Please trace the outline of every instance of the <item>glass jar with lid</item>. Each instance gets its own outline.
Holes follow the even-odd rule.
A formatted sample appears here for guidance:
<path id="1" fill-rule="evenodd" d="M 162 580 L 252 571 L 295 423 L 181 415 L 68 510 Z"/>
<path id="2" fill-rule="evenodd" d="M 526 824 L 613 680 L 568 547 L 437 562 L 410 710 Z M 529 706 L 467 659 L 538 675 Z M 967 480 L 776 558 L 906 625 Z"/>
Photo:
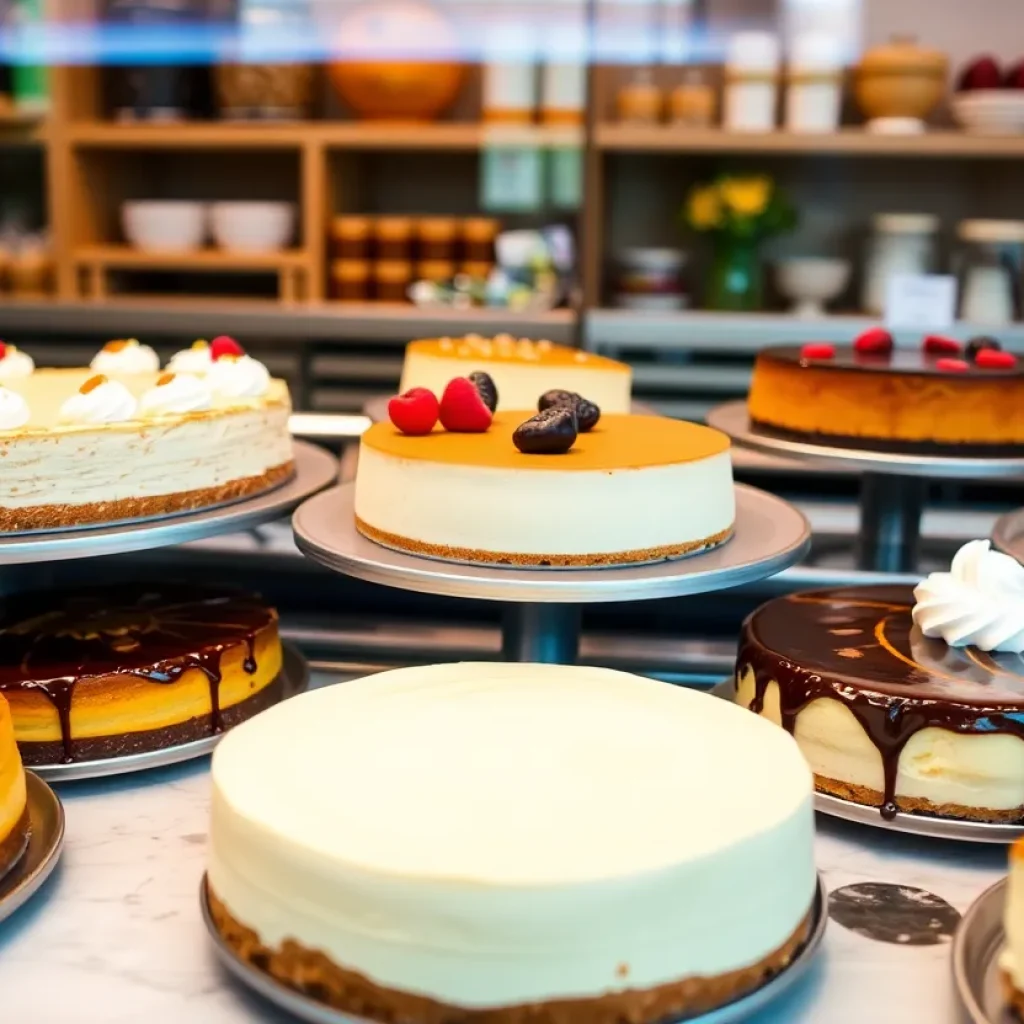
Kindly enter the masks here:
<path id="1" fill-rule="evenodd" d="M 1011 322 L 1020 315 L 1019 283 L 1024 245 L 1024 221 L 973 219 L 960 222 L 956 232 L 961 245 L 958 255 L 960 295 L 959 317 L 971 323 L 988 326 L 1000 326 Z"/>
<path id="2" fill-rule="evenodd" d="M 925 274 L 931 272 L 935 264 L 936 235 L 939 225 L 938 217 L 930 214 L 910 213 L 882 213 L 872 218 L 872 235 L 869 242 L 862 297 L 863 310 L 880 317 L 885 309 L 888 281 L 894 276 L 908 274 Z"/>

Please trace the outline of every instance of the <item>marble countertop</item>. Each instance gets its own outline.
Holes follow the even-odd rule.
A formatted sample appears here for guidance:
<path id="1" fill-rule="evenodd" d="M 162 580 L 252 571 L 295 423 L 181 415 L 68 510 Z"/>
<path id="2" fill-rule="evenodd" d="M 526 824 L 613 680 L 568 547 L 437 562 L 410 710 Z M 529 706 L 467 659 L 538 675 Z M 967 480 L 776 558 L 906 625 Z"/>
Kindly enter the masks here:
<path id="1" fill-rule="evenodd" d="M 61 863 L 42 891 L 0 928 L 0 1018 L 13 1024 L 283 1024 L 291 1020 L 252 995 L 226 975 L 216 961 L 200 917 L 198 894 L 204 863 L 209 795 L 208 758 L 188 764 L 120 778 L 59 785 L 67 816 L 67 842 Z M 819 817 L 817 860 L 829 892 L 868 883 L 882 883 L 843 901 L 872 933 L 891 931 L 898 942 L 878 941 L 830 920 L 822 950 L 804 982 L 757 1017 L 753 1024 L 905 1024 L 909 1021 L 949 1024 L 960 1021 L 952 990 L 948 932 L 957 914 L 913 890 L 924 890 L 962 913 L 986 887 L 1005 873 L 1006 848 L 921 839 Z M 931 917 L 945 925 L 939 942 L 917 946 L 907 912 L 931 902 L 938 908 Z M 765 865 L 765 884 L 771 884 L 770 865 Z"/>

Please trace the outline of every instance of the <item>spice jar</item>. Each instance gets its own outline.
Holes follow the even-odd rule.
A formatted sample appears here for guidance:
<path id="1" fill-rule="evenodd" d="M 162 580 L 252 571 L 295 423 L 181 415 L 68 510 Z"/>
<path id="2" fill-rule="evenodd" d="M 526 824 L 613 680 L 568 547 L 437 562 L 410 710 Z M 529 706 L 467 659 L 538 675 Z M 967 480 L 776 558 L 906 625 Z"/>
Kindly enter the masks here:
<path id="1" fill-rule="evenodd" d="M 369 255 L 371 235 L 373 231 L 373 222 L 369 217 L 359 216 L 339 216 L 332 219 L 330 233 L 333 254 L 340 259 L 366 259 Z"/>
<path id="2" fill-rule="evenodd" d="M 410 257 L 413 232 L 413 220 L 408 217 L 380 217 L 375 220 L 374 229 L 376 244 L 376 254 L 379 260 L 402 260 L 407 261 Z"/>
<path id="3" fill-rule="evenodd" d="M 729 40 L 725 76 L 724 127 L 731 131 L 770 132 L 775 126 L 779 70 L 779 46 L 777 37 L 771 32 L 748 31 L 735 33 Z"/>
<path id="4" fill-rule="evenodd" d="M 467 261 L 482 261 L 493 262 L 495 241 L 500 229 L 499 222 L 492 218 L 476 217 L 462 220 L 463 255 Z"/>
<path id="5" fill-rule="evenodd" d="M 335 259 L 331 264 L 331 293 L 335 299 L 342 301 L 359 302 L 369 299 L 370 291 L 371 263 L 364 259 Z"/>
<path id="6" fill-rule="evenodd" d="M 690 127 L 709 127 L 713 122 L 715 117 L 716 99 L 714 90 L 704 79 L 702 72 L 697 69 L 691 69 L 685 74 L 683 82 L 672 90 L 669 97 L 669 119 L 676 125 Z"/>
<path id="7" fill-rule="evenodd" d="M 375 292 L 377 300 L 387 302 L 406 302 L 408 289 L 412 282 L 413 276 L 412 265 L 409 260 L 401 259 L 383 259 L 377 261 L 374 267 L 373 273 L 375 281 Z"/>
<path id="8" fill-rule="evenodd" d="M 616 100 L 617 111 L 619 120 L 626 123 L 651 125 L 659 123 L 663 107 L 663 94 L 654 82 L 652 72 L 648 69 L 638 69 L 629 83 L 619 90 Z"/>
<path id="9" fill-rule="evenodd" d="M 459 226 L 457 219 L 452 217 L 420 218 L 415 227 L 419 255 L 422 260 L 454 260 Z"/>
<path id="10" fill-rule="evenodd" d="M 825 133 L 837 131 L 839 124 L 842 89 L 842 67 L 838 40 L 832 36 L 820 33 L 803 33 L 794 40 L 791 60 L 788 71 L 785 123 L 789 131 L 801 133 Z"/>

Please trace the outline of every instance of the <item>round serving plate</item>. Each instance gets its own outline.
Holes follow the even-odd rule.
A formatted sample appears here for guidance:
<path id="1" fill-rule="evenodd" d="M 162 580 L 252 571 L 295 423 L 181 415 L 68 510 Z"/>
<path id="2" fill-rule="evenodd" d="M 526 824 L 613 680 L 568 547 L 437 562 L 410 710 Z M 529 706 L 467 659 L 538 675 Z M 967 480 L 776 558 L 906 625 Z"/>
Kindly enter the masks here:
<path id="1" fill-rule="evenodd" d="M 291 478 L 277 487 L 248 498 L 204 510 L 107 525 L 72 528 L 50 532 L 10 533 L 0 534 L 0 566 L 117 554 L 183 543 L 221 534 L 249 529 L 286 515 L 305 499 L 335 482 L 338 474 L 338 460 L 333 454 L 312 444 L 294 441 L 295 472 Z"/>
<path id="2" fill-rule="evenodd" d="M 810 546 L 810 529 L 803 514 L 778 497 L 745 485 L 736 485 L 735 534 L 729 541 L 709 551 L 678 559 L 631 567 L 524 569 L 460 564 L 394 551 L 365 538 L 356 530 L 353 506 L 354 484 L 346 484 L 324 492 L 304 503 L 292 517 L 297 545 L 306 555 L 337 571 L 366 581 L 403 589 L 446 596 L 517 602 L 587 603 L 651 599 L 709 592 L 769 577 L 800 560 Z"/>
<path id="3" fill-rule="evenodd" d="M 979 896 L 964 915 L 954 935 L 951 955 L 955 990 L 968 1020 L 973 1024 L 1011 1024 L 1015 1019 L 1007 1009 L 998 960 L 1005 943 L 1003 919 L 1007 882 L 1004 877 Z"/>
<path id="4" fill-rule="evenodd" d="M 1024 457 L 963 457 L 959 456 L 892 452 L 811 443 L 773 435 L 758 429 L 751 424 L 746 403 L 742 401 L 733 401 L 714 408 L 707 415 L 707 424 L 729 435 L 738 444 L 764 452 L 798 459 L 827 461 L 833 465 L 860 469 L 866 472 L 903 476 L 916 476 L 969 479 L 998 479 L 1010 476 L 1024 476 Z"/>
<path id="5" fill-rule="evenodd" d="M 12 869 L 0 878 L 0 922 L 13 914 L 40 888 L 55 868 L 63 846 L 65 826 L 64 812 L 60 800 L 51 788 L 30 770 L 26 774 L 30 837 L 26 851 Z"/>
<path id="6" fill-rule="evenodd" d="M 136 772 L 185 762 L 211 753 L 224 734 L 220 733 L 174 746 L 116 757 L 68 763 L 32 766 L 32 771 L 48 782 L 60 782 L 98 778 Z M 287 642 L 282 642 L 283 662 L 279 677 L 282 683 L 282 701 L 305 691 L 309 683 L 309 669 L 306 660 L 296 647 Z"/>
<path id="7" fill-rule="evenodd" d="M 200 888 L 200 901 L 202 916 L 216 953 L 224 967 L 239 980 L 265 998 L 296 1017 L 312 1024 L 376 1024 L 368 1019 L 335 1009 L 291 988 L 244 960 L 226 943 L 213 922 L 207 895 L 207 880 L 204 873 Z M 810 935 L 789 965 L 757 989 L 735 1001 L 699 1016 L 685 1018 L 687 1024 L 729 1024 L 749 1017 L 777 998 L 801 979 L 811 965 L 824 936 L 827 920 L 827 891 L 819 875 L 812 914 L 813 918 Z"/>
<path id="8" fill-rule="evenodd" d="M 1003 514 L 997 519 L 991 535 L 992 542 L 995 547 L 1005 553 L 1013 556 L 1019 561 L 1024 562 L 1024 508 Z"/>
<path id="9" fill-rule="evenodd" d="M 1024 835 L 1024 825 L 986 822 L 946 818 L 916 813 L 899 812 L 890 821 L 881 815 L 879 808 L 856 803 L 833 795 L 815 791 L 814 810 L 830 816 L 882 829 L 923 836 L 979 843 L 1009 844 Z M 715 685 L 709 692 L 716 697 L 731 701 L 735 700 L 735 683 L 731 678 Z"/>
<path id="10" fill-rule="evenodd" d="M 362 408 L 363 414 L 374 423 L 382 422 L 388 419 L 388 404 L 393 395 L 383 395 L 367 399 Z M 630 410 L 633 415 L 657 415 L 656 410 L 644 403 L 632 401 Z"/>

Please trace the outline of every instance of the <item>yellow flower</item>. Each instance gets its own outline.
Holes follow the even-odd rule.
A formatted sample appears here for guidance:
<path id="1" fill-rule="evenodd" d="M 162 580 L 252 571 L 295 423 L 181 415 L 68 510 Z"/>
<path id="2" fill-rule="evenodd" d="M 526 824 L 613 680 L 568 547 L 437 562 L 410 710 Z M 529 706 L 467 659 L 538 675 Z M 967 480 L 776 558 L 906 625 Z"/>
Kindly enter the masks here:
<path id="1" fill-rule="evenodd" d="M 751 177 L 749 178 L 728 178 L 720 182 L 719 189 L 722 201 L 738 216 L 757 216 L 764 212 L 768 204 L 772 187 L 771 179 L 764 177 Z"/>
<path id="2" fill-rule="evenodd" d="M 693 227 L 698 230 L 709 230 L 720 226 L 722 212 L 718 194 L 713 187 L 698 187 L 691 190 L 688 206 L 688 217 Z"/>

